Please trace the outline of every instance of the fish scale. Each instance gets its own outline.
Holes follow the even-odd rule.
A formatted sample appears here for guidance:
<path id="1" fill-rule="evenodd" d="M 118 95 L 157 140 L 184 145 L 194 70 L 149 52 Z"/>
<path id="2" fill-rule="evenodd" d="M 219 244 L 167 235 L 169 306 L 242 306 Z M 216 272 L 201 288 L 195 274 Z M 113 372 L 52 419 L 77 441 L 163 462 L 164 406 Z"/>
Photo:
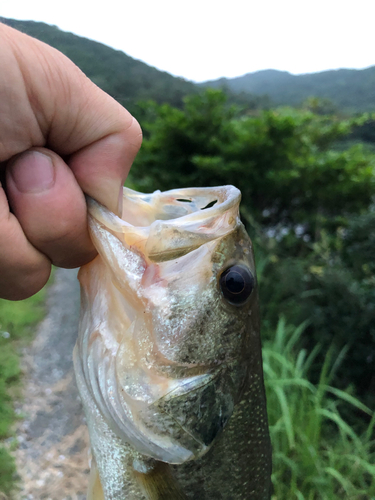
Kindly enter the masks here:
<path id="1" fill-rule="evenodd" d="M 99 255 L 80 270 L 82 301 L 79 337 L 74 354 L 76 377 L 88 424 L 93 455 L 88 500 L 269 500 L 271 488 L 271 453 L 263 378 L 256 276 L 251 242 L 239 218 L 240 193 L 233 185 L 214 188 L 191 188 L 145 194 L 124 188 L 123 217 L 118 217 L 93 200 L 88 200 L 89 224 L 91 235 Z"/>

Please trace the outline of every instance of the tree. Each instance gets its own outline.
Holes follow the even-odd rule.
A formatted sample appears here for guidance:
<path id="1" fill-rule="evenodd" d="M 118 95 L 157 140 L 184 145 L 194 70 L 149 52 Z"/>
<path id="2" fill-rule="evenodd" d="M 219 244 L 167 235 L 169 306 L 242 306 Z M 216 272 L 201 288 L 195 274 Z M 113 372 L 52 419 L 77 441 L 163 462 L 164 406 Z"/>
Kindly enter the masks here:
<path id="1" fill-rule="evenodd" d="M 228 105 L 224 92 L 210 89 L 201 94 L 186 98 L 183 110 L 176 109 L 168 105 L 144 104 L 142 108 L 141 123 L 145 132 L 145 140 L 133 171 L 133 180 L 143 190 L 168 189 L 184 186 L 209 186 L 225 184 L 233 184 L 241 189 L 243 196 L 243 213 L 251 213 L 252 219 L 263 227 L 295 230 L 297 226 L 303 228 L 303 233 L 313 239 L 323 228 L 333 232 L 344 222 L 342 218 L 362 211 L 368 206 L 375 191 L 374 156 L 369 155 L 360 144 L 344 151 L 332 149 L 336 142 L 347 135 L 353 126 L 364 121 L 366 117 L 343 121 L 331 116 L 317 115 L 308 110 L 298 110 L 287 108 L 245 114 Z"/>

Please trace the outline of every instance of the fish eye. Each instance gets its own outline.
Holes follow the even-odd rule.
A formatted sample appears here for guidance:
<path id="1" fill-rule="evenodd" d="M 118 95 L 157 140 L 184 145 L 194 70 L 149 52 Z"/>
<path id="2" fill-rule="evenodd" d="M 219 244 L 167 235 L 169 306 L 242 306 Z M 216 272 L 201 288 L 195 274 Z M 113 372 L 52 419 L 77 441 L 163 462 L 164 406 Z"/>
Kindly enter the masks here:
<path id="1" fill-rule="evenodd" d="M 232 304 L 236 305 L 240 305 L 244 304 L 251 294 L 255 284 L 255 280 L 253 275 L 247 267 L 240 265 L 234 265 L 225 270 L 221 275 L 219 281 L 221 290 L 225 299 Z"/>

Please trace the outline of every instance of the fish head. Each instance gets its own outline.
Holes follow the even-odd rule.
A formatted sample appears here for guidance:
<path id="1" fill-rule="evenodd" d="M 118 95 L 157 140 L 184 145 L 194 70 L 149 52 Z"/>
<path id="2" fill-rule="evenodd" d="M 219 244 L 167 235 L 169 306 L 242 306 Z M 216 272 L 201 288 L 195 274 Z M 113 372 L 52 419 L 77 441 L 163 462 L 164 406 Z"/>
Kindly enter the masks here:
<path id="1" fill-rule="evenodd" d="M 252 347 L 259 337 L 257 286 L 252 244 L 239 218 L 240 192 L 231 185 L 219 188 L 184 189 L 146 195 L 125 189 L 122 219 L 93 201 L 89 201 L 90 229 L 94 243 L 99 253 L 98 257 L 80 271 L 83 303 L 78 351 L 86 384 L 101 413 L 113 430 L 139 452 L 156 459 L 175 464 L 198 458 L 207 452 L 228 421 L 241 397 L 252 364 Z"/>

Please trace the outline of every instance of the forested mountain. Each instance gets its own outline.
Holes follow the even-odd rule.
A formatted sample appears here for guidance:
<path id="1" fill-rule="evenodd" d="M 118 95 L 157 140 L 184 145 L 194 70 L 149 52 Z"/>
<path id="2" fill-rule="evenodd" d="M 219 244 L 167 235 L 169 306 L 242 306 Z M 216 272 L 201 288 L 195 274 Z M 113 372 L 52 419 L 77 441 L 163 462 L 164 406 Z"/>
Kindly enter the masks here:
<path id="1" fill-rule="evenodd" d="M 223 78 L 218 80 L 206 82 L 201 85 L 217 88 L 227 88 L 234 92 L 247 92 L 257 95 L 268 95 L 271 102 L 277 105 L 299 105 L 308 98 L 312 96 L 330 100 L 339 110 L 343 109 L 347 111 L 375 111 L 375 65 L 363 70 L 343 69 L 326 71 L 312 74 L 294 75 L 284 71 L 266 70 L 247 74 L 243 76 L 230 79 Z"/>
<path id="2" fill-rule="evenodd" d="M 55 26 L 51 26 L 41 22 L 12 20 L 0 17 L 0 21 L 43 41 L 63 52 L 79 66 L 86 75 L 105 91 L 131 110 L 137 101 L 145 99 L 152 99 L 159 103 L 166 102 L 181 108 L 183 98 L 189 94 L 198 93 L 202 86 L 224 88 L 229 96 L 229 103 L 236 103 L 248 108 L 269 107 L 282 104 L 297 106 L 311 96 L 331 101 L 338 110 L 353 111 L 375 111 L 375 66 L 364 70 L 354 70 L 344 69 L 304 75 L 293 75 L 287 72 L 272 70 L 260 71 L 231 79 L 224 78 L 197 85 L 182 78 L 178 78 L 154 68 L 119 51 L 102 44 L 61 30 Z"/>
<path id="3" fill-rule="evenodd" d="M 0 21 L 50 45 L 61 51 L 79 66 L 84 73 L 100 87 L 129 109 L 131 109 L 136 101 L 143 99 L 152 99 L 158 102 L 168 102 L 173 105 L 180 106 L 185 95 L 197 92 L 197 86 L 193 83 L 161 71 L 129 56 L 123 52 L 109 47 L 103 44 L 63 31 L 56 27 L 41 22 L 12 20 L 0 17 Z"/>
<path id="4" fill-rule="evenodd" d="M 12 20 L 0 17 L 1 22 L 38 39 L 56 48 L 69 57 L 92 81 L 126 107 L 129 111 L 137 113 L 134 107 L 138 101 L 151 99 L 159 103 L 168 103 L 178 107 L 182 106 L 183 98 L 188 95 L 200 92 L 200 87 L 189 81 L 159 70 L 129 56 L 122 51 L 116 50 L 101 43 L 63 31 L 56 27 L 41 22 Z M 240 93 L 228 91 L 229 101 L 249 108 L 262 107 L 265 101 L 263 97 L 252 96 L 248 93 Z"/>

